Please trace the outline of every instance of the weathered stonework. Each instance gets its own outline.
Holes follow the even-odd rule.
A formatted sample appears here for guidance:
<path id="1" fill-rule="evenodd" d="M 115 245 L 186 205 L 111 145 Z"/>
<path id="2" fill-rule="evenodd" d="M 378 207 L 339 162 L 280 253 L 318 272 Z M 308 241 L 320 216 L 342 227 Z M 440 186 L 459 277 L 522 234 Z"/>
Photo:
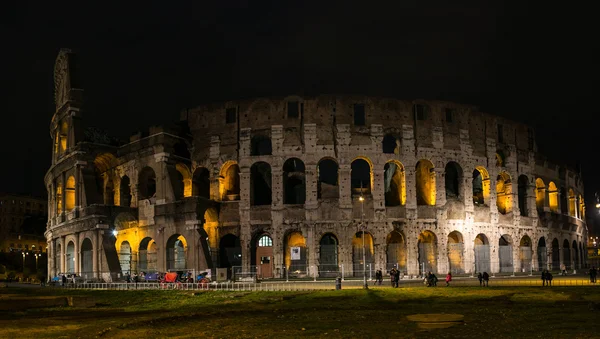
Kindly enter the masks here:
<path id="1" fill-rule="evenodd" d="M 45 178 L 49 194 L 48 249 L 50 274 L 72 271 L 95 278 L 113 279 L 129 271 L 201 270 L 223 266 L 265 278 L 298 275 L 362 275 L 363 230 L 368 270 L 399 266 L 404 274 L 417 275 L 423 270 L 463 273 L 485 270 L 493 273 L 558 268 L 562 263 L 574 270 L 585 263 L 586 228 L 582 201 L 583 187 L 579 173 L 549 163 L 537 153 L 532 129 L 524 125 L 479 112 L 476 107 L 440 101 L 407 101 L 359 96 L 329 96 L 247 100 L 203 106 L 184 112 L 182 119 L 190 129 L 188 133 L 152 128 L 148 136 L 135 135 L 128 144 L 111 146 L 84 140 L 80 131 L 81 91 L 70 79 L 68 51 L 61 51 L 57 63 L 57 110 L 50 129 L 56 137 L 52 166 Z"/>

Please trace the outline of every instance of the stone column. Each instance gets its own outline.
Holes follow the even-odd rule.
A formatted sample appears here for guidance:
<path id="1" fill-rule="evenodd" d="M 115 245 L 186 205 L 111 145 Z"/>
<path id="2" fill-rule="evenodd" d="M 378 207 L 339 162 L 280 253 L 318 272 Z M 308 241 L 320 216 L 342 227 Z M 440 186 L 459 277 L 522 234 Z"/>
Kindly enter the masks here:
<path id="1" fill-rule="evenodd" d="M 284 201 L 283 200 L 283 174 L 281 166 L 273 166 L 271 169 L 271 186 L 272 184 L 271 190 L 272 208 L 279 210 L 283 208 Z"/>
<path id="2" fill-rule="evenodd" d="M 307 163 L 305 167 L 306 168 L 305 173 L 306 196 L 305 207 L 308 209 L 314 209 L 318 207 L 317 191 L 318 187 L 317 183 L 318 179 L 317 172 L 317 164 L 311 163 Z"/>
<path id="3" fill-rule="evenodd" d="M 75 233 L 74 236 L 74 270 L 76 274 L 80 274 L 81 273 L 80 262 L 80 252 L 81 254 L 80 248 L 79 233 Z"/>
<path id="4" fill-rule="evenodd" d="M 407 225 L 406 237 L 407 255 L 407 274 L 409 275 L 416 276 L 420 274 L 420 265 L 418 261 L 418 234 L 414 231 L 408 231 L 412 225 Z"/>
<path id="5" fill-rule="evenodd" d="M 47 265 L 48 279 L 50 279 L 56 275 L 54 266 L 55 262 L 54 263 L 55 258 L 54 241 L 50 234 L 49 238 L 51 239 L 47 241 L 47 247 L 46 251 L 47 257 Z"/>
<path id="6" fill-rule="evenodd" d="M 339 208 L 352 208 L 351 187 L 351 164 L 340 164 L 338 173 L 339 189 Z"/>
<path id="7" fill-rule="evenodd" d="M 318 258 L 318 239 L 315 228 L 316 228 L 315 223 L 311 223 L 307 225 L 307 233 L 305 237 L 307 246 L 307 254 L 308 258 L 307 263 L 308 267 L 306 269 L 307 272 L 311 277 L 313 272 L 312 269 L 316 269 L 319 265 Z"/>
<path id="8" fill-rule="evenodd" d="M 461 184 L 459 189 L 463 202 L 465 206 L 465 211 L 472 212 L 474 211 L 473 196 L 473 173 L 471 170 L 467 170 L 463 169 L 463 175 Z"/>
<path id="9" fill-rule="evenodd" d="M 76 162 L 75 171 L 75 209 L 78 209 L 81 205 L 81 200 L 80 196 L 83 191 L 82 188 L 81 179 L 80 168 L 80 164 Z"/>
<path id="10" fill-rule="evenodd" d="M 442 233 L 438 235 L 437 244 L 437 272 L 439 276 L 440 274 L 440 279 L 448 273 L 449 269 L 448 254 L 447 244 L 448 234 Z"/>
<path id="11" fill-rule="evenodd" d="M 65 215 L 66 207 L 66 174 L 63 172 L 61 175 L 62 180 L 61 181 L 61 192 L 62 192 L 61 196 L 61 200 L 62 204 L 60 214 L 64 216 Z M 67 219 L 62 219 L 63 221 Z"/>
<path id="12" fill-rule="evenodd" d="M 513 239 L 513 250 L 512 254 L 513 268 L 513 272 L 522 272 L 521 262 L 520 257 L 520 244 L 518 239 Z"/>
<path id="13" fill-rule="evenodd" d="M 67 246 L 66 242 L 66 238 L 67 237 L 63 236 L 61 238 L 61 244 L 60 263 L 60 271 L 61 273 L 65 273 L 67 268 L 66 265 L 65 260 L 66 262 L 66 246 Z"/>
<path id="14" fill-rule="evenodd" d="M 99 272 L 100 270 L 99 260 L 101 247 L 101 240 L 102 236 L 101 234 L 102 230 L 98 229 L 94 234 L 92 238 L 93 243 L 92 260 L 92 269 L 94 273 L 93 274 L 94 278 L 96 278 L 100 277 L 101 272 Z"/>

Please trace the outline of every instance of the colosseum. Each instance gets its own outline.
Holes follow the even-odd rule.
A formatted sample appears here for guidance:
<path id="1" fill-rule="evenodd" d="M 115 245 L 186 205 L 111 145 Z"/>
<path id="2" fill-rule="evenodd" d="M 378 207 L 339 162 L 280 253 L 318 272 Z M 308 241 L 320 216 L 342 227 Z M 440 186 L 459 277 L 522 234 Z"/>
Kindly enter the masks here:
<path id="1" fill-rule="evenodd" d="M 313 97 L 290 96 L 219 103 L 182 111 L 179 128 L 154 127 L 121 143 L 84 128 L 83 91 L 76 77 L 74 53 L 62 49 L 55 63 L 55 111 L 50 128 L 54 142 L 51 167 L 45 177 L 49 203 L 47 233 L 50 277 L 62 272 L 76 273 L 90 279 L 115 280 L 130 272 L 202 271 L 227 272 L 227 276 L 249 274 L 259 278 L 356 276 L 396 267 L 410 277 L 428 270 L 441 273 L 470 274 L 483 271 L 512 274 L 564 267 L 574 271 L 586 266 L 586 230 L 582 179 L 578 172 L 547 160 L 537 152 L 534 130 L 525 125 L 480 112 L 477 107 L 444 101 L 402 100 L 360 96 L 325 95 Z"/>

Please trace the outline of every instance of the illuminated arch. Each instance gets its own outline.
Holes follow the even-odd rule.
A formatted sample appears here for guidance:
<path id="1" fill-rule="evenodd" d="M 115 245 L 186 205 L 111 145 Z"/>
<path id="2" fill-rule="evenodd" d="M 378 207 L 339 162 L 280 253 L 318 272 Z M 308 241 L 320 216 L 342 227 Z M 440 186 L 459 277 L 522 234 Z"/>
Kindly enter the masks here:
<path id="1" fill-rule="evenodd" d="M 427 230 L 420 233 L 418 237 L 418 261 L 426 271 L 437 272 L 437 256 L 438 252 L 437 245 L 437 236 L 431 231 Z"/>
<path id="2" fill-rule="evenodd" d="M 75 180 L 74 176 L 69 176 L 66 183 L 65 194 L 65 205 L 66 211 L 70 211 L 74 209 L 75 207 L 75 195 L 76 193 Z"/>
<path id="3" fill-rule="evenodd" d="M 569 216 L 575 217 L 576 215 L 576 197 L 574 192 L 572 188 L 569 188 L 568 193 L 568 212 Z"/>
<path id="4" fill-rule="evenodd" d="M 240 200 L 240 180 L 239 176 L 240 170 L 237 162 L 231 160 L 224 163 L 221 168 L 220 173 L 220 195 L 222 200 Z"/>
<path id="5" fill-rule="evenodd" d="M 62 181 L 57 179 L 56 183 L 55 194 L 55 199 L 56 213 L 59 214 L 63 212 L 63 201 L 62 203 L 63 192 Z"/>
<path id="6" fill-rule="evenodd" d="M 394 206 L 405 205 L 406 201 L 406 187 L 404 166 L 399 161 L 391 160 L 384 165 L 384 183 L 385 205 L 388 206 Z"/>
<path id="7" fill-rule="evenodd" d="M 188 246 L 186 239 L 182 235 L 178 234 L 173 234 L 168 240 L 166 245 L 167 265 L 167 270 L 183 270 L 187 268 L 186 257 Z"/>
<path id="8" fill-rule="evenodd" d="M 371 269 L 372 271 L 375 261 L 374 256 L 373 235 L 367 232 L 356 232 L 352 240 L 352 249 L 353 273 L 355 277 L 363 277 L 363 272 L 367 272 Z M 363 244 L 363 233 L 364 235 L 364 247 Z M 365 261 L 362 261 L 364 257 Z"/>
<path id="9" fill-rule="evenodd" d="M 191 174 L 189 169 L 185 164 L 181 163 L 177 163 L 176 166 L 176 170 L 181 174 L 183 185 L 183 197 L 188 197 L 192 196 L 192 179 Z"/>
<path id="10" fill-rule="evenodd" d="M 436 176 L 434 167 L 431 161 L 424 159 L 422 159 L 417 162 L 416 167 L 416 181 L 417 205 L 425 205 L 434 206 L 436 202 Z"/>
<path id="11" fill-rule="evenodd" d="M 536 206 L 538 210 L 543 210 L 545 204 L 546 188 L 545 184 L 541 178 L 536 178 Z"/>
<path id="12" fill-rule="evenodd" d="M 477 166 L 473 172 L 472 186 L 473 192 L 473 201 L 475 205 L 489 205 L 490 187 L 490 178 L 488 172 L 485 168 L 481 166 Z"/>
<path id="13" fill-rule="evenodd" d="M 548 187 L 548 193 L 549 207 L 552 212 L 557 213 L 558 213 L 558 203 L 559 199 L 558 194 L 558 189 L 554 182 L 550 181 Z"/>
<path id="14" fill-rule="evenodd" d="M 578 198 L 578 206 L 579 218 L 581 219 L 585 219 L 585 204 L 582 195 L 579 195 Z"/>
<path id="15" fill-rule="evenodd" d="M 498 174 L 496 185 L 497 206 L 499 213 L 503 214 L 512 213 L 512 199 L 513 201 L 512 192 L 512 183 L 510 175 L 507 172 L 503 171 Z"/>

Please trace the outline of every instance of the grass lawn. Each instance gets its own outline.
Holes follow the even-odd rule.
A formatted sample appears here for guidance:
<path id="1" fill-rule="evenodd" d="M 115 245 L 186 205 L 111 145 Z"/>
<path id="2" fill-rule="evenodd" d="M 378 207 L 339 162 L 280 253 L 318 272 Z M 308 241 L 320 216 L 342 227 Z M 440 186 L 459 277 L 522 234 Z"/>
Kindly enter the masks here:
<path id="1" fill-rule="evenodd" d="M 0 337 L 39 338 L 94 338 L 183 338 L 194 337 L 224 338 L 241 337 L 245 338 L 268 337 L 287 338 L 304 337 L 434 337 L 438 338 L 475 337 L 499 338 L 531 337 L 587 338 L 600 336 L 595 327 L 598 323 L 600 308 L 600 289 L 593 287 L 521 287 L 517 288 L 489 287 L 444 287 L 430 288 L 415 288 L 326 291 L 298 292 L 205 292 L 195 296 L 189 292 L 171 291 L 95 291 L 48 289 L 2 289 L 0 293 L 14 293 L 32 295 L 95 295 L 97 307 L 84 309 L 69 308 L 41 309 L 15 313 L 0 312 Z M 456 313 L 464 315 L 464 323 L 447 329 L 425 330 L 419 329 L 416 323 L 408 321 L 406 316 L 423 313 Z"/>

